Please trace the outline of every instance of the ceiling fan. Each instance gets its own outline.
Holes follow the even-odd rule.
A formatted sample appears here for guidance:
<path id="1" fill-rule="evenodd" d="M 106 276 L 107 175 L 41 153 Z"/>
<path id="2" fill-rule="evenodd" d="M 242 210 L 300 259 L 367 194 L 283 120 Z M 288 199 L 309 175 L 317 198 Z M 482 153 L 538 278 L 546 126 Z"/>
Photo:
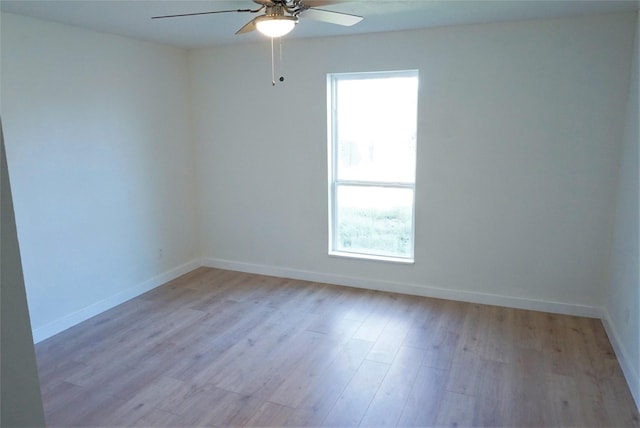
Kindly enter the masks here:
<path id="1" fill-rule="evenodd" d="M 290 32 L 298 22 L 300 18 L 320 21 L 345 26 L 351 26 L 364 19 L 360 16 L 321 9 L 317 7 L 340 3 L 340 0 L 253 0 L 259 7 L 255 9 L 239 9 L 180 14 L 174 15 L 155 16 L 151 19 L 170 18 L 221 13 L 241 12 L 256 13 L 264 11 L 264 13 L 251 20 L 237 31 L 236 34 L 243 34 L 256 30 L 270 37 L 280 37 Z"/>

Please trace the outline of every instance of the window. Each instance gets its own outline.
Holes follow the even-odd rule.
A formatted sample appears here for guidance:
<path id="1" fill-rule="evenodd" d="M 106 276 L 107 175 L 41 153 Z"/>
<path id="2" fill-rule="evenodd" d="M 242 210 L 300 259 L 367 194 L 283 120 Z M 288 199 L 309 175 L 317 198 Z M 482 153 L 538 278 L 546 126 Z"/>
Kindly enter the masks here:
<path id="1" fill-rule="evenodd" d="M 329 254 L 336 255 L 405 262 L 412 262 L 414 255 L 414 210 L 418 82 L 418 71 L 335 74 L 328 74 L 329 164 Z"/>

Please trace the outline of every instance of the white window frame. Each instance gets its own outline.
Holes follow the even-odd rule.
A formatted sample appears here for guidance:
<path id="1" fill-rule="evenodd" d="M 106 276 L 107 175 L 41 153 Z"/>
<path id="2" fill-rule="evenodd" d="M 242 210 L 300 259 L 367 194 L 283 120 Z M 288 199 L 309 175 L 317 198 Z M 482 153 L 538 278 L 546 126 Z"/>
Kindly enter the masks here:
<path id="1" fill-rule="evenodd" d="M 338 165 L 337 146 L 338 142 L 337 131 L 338 127 L 333 125 L 337 123 L 337 81 L 347 78 L 351 80 L 391 77 L 415 77 L 419 79 L 419 70 L 403 70 L 401 71 L 363 72 L 351 73 L 331 73 L 327 74 L 328 140 L 328 200 L 329 220 L 328 229 L 329 255 L 334 256 L 410 264 L 414 263 L 415 245 L 415 200 L 416 182 L 415 175 L 412 183 L 375 181 L 341 180 L 336 177 Z M 384 187 L 400 189 L 408 189 L 412 190 L 411 235 L 410 256 L 392 256 L 367 253 L 360 251 L 337 250 L 337 244 L 338 240 L 337 235 L 338 231 L 336 226 L 337 208 L 337 188 L 341 185 L 347 185 L 361 187 Z"/>

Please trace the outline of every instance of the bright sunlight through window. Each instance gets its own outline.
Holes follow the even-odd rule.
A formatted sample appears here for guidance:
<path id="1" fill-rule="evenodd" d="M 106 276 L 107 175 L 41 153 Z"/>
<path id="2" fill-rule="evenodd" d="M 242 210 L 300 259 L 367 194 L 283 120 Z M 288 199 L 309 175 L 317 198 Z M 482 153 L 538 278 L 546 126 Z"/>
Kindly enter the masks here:
<path id="1" fill-rule="evenodd" d="M 406 262 L 412 262 L 414 255 L 414 199 L 415 189 L 418 71 L 334 74 L 328 74 L 329 140 L 329 254 L 337 255 Z"/>

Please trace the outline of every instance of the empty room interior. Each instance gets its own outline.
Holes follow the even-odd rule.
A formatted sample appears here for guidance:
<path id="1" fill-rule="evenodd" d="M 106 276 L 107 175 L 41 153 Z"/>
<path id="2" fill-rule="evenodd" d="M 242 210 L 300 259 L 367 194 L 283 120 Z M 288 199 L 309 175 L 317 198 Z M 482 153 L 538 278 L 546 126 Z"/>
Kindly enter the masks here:
<path id="1" fill-rule="evenodd" d="M 2 129 L 2 426 L 640 426 L 639 81 L 639 1 L 328 1 L 306 0 L 212 1 L 1 1 L 0 6 L 0 109 Z M 262 34 L 262 23 L 291 23 L 292 31 L 276 38 Z"/>

